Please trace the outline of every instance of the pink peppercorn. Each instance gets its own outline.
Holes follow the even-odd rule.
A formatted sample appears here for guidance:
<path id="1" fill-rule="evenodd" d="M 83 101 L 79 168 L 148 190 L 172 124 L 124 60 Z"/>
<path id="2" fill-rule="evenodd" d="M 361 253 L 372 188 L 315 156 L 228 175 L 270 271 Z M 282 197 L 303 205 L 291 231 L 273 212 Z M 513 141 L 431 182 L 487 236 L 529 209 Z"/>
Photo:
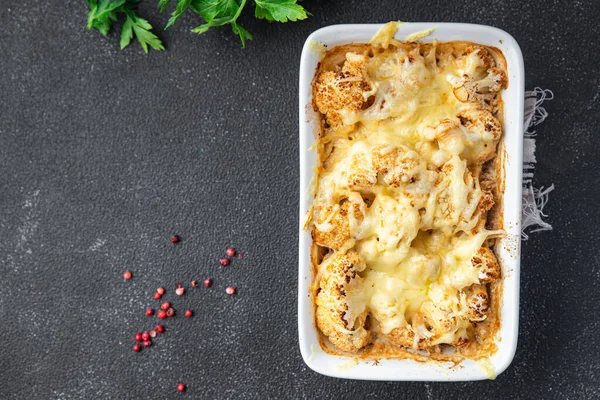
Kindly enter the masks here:
<path id="1" fill-rule="evenodd" d="M 236 293 L 236 288 L 232 287 L 228 287 L 226 288 L 226 292 L 228 295 L 232 295 Z"/>
<path id="2" fill-rule="evenodd" d="M 221 258 L 220 257 L 219 262 L 221 266 L 225 266 L 229 265 L 230 261 L 229 259 L 225 258 Z"/>

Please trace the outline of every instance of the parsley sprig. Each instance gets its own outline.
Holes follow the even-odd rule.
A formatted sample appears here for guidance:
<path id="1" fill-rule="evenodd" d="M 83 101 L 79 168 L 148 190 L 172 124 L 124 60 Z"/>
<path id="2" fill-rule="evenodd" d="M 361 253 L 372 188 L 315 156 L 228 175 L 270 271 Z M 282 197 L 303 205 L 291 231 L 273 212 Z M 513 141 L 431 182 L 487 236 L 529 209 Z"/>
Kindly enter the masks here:
<path id="1" fill-rule="evenodd" d="M 213 27 L 231 25 L 232 32 L 239 37 L 243 48 L 247 41 L 253 38 L 251 34 L 237 22 L 243 10 L 250 2 L 254 3 L 254 13 L 256 18 L 266 20 L 270 22 L 293 22 L 305 19 L 310 15 L 301 5 L 297 4 L 299 0 L 178 0 L 165 28 L 166 29 L 174 25 L 183 14 L 189 10 L 197 14 L 203 19 L 204 23 L 192 29 L 194 33 L 201 34 Z M 121 33 L 121 49 L 129 45 L 134 35 L 140 43 L 144 50 L 148 53 L 148 46 L 156 50 L 164 50 L 164 46 L 158 37 L 151 32 L 152 27 L 148 21 L 137 16 L 135 11 L 137 3 L 141 0 L 87 0 L 91 11 L 88 16 L 88 29 L 95 28 L 105 36 L 111 28 L 113 22 L 117 20 L 119 14 L 124 14 L 126 18 Z M 158 0 L 158 7 L 160 12 L 164 12 L 173 0 Z"/>
<path id="2" fill-rule="evenodd" d="M 110 30 L 113 22 L 118 20 L 119 13 L 125 15 L 125 20 L 121 32 L 120 48 L 122 49 L 128 46 L 135 35 L 136 38 L 146 53 L 148 53 L 148 46 L 155 50 L 165 50 L 161 41 L 155 34 L 151 32 L 152 28 L 150 23 L 136 14 L 137 3 L 141 0 L 119 0 L 115 1 L 107 0 L 88 0 L 89 11 L 87 29 L 95 28 L 106 36 Z"/>

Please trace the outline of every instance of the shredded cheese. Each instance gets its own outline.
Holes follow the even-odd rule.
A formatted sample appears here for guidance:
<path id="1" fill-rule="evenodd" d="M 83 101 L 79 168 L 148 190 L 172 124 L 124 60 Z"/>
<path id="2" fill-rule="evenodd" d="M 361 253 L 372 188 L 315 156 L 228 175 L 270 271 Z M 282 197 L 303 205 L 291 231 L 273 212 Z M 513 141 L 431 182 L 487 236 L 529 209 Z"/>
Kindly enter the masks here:
<path id="1" fill-rule="evenodd" d="M 407 36 L 406 39 L 407 42 L 414 42 L 420 39 L 429 35 L 435 31 L 436 27 L 435 27 L 428 29 L 417 32 Z"/>

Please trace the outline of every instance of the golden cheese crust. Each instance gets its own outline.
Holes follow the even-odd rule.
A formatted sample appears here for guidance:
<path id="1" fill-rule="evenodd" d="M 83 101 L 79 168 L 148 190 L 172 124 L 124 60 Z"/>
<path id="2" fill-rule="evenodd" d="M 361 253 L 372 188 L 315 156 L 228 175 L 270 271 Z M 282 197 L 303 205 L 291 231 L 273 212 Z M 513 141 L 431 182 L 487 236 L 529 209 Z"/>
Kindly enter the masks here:
<path id="1" fill-rule="evenodd" d="M 319 162 L 317 187 L 308 226 L 313 239 L 314 292 L 316 324 L 322 335 L 324 350 L 335 354 L 351 353 L 364 358 L 405 358 L 447 360 L 477 359 L 495 352 L 495 336 L 499 328 L 499 301 L 502 286 L 500 264 L 493 250 L 494 238 L 501 234 L 502 222 L 497 209 L 502 199 L 501 164 L 498 160 L 498 144 L 502 137 L 502 103 L 500 91 L 508 86 L 505 61 L 500 50 L 468 42 L 429 43 L 400 42 L 380 34 L 371 43 L 339 46 L 329 50 L 317 69 L 313 82 L 313 107 L 321 116 L 321 128 L 316 145 Z M 443 350 L 449 347 L 454 349 L 453 355 Z"/>

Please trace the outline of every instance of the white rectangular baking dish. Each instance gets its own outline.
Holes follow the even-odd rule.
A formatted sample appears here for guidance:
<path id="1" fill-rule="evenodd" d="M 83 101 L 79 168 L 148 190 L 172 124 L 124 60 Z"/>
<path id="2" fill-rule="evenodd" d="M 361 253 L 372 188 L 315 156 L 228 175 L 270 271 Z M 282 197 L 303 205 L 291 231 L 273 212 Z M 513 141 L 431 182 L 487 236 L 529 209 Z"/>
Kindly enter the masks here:
<path id="1" fill-rule="evenodd" d="M 353 358 L 329 355 L 321 349 L 314 320 L 314 306 L 309 290 L 312 278 L 309 252 L 312 241 L 309 232 L 303 230 L 303 223 L 312 199 L 308 189 L 316 162 L 316 153 L 308 150 L 314 143 L 315 122 L 316 117 L 312 109 L 311 82 L 320 58 L 314 42 L 325 44 L 328 48 L 345 43 L 367 43 L 384 24 L 355 24 L 330 26 L 317 30 L 307 38 L 301 57 L 299 86 L 300 162 L 300 209 L 298 317 L 299 343 L 303 359 L 310 368 L 319 373 L 333 377 L 372 380 L 415 381 L 459 381 L 492 379 L 507 368 L 513 359 L 517 344 L 519 301 L 522 156 L 524 97 L 524 66 L 520 48 L 512 36 L 502 30 L 488 26 L 457 23 L 409 23 L 400 26 L 395 37 L 400 40 L 413 33 L 435 28 L 431 34 L 420 40 L 424 42 L 464 40 L 497 47 L 503 52 L 507 62 L 509 85 L 502 95 L 505 104 L 504 127 L 505 168 L 504 221 L 507 235 L 499 243 L 496 249 L 502 269 L 504 280 L 503 297 L 501 309 L 501 327 L 497 339 L 498 351 L 485 363 L 468 360 L 455 367 L 450 363 L 431 362 L 423 363 L 410 360 L 382 360 L 378 363 L 362 361 L 356 362 Z"/>

